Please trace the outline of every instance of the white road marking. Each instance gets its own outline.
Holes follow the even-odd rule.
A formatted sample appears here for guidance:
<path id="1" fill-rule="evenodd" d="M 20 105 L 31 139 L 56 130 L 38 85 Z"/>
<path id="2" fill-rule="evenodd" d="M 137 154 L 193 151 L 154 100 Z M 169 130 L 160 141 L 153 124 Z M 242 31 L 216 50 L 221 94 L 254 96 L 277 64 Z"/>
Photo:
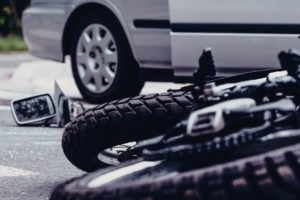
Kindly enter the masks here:
<path id="1" fill-rule="evenodd" d="M 28 171 L 21 169 L 5 166 L 0 165 L 0 178 L 3 177 L 11 177 L 28 176 L 35 176 L 40 174 L 34 172 Z"/>

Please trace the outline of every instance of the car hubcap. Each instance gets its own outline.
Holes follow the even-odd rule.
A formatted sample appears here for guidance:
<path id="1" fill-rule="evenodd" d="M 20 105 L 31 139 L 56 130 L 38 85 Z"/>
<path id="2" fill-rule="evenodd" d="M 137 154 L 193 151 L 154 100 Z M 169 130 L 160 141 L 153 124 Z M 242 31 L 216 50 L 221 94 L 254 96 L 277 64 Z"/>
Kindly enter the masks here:
<path id="1" fill-rule="evenodd" d="M 117 72 L 118 58 L 118 54 L 116 44 L 114 39 L 111 33 L 107 28 L 102 25 L 98 24 L 92 24 L 86 28 L 80 36 L 79 41 L 77 45 L 77 56 L 76 54 L 77 69 L 80 78 L 82 82 L 88 90 L 94 93 L 102 93 L 109 89 L 113 82 L 115 78 Z"/>

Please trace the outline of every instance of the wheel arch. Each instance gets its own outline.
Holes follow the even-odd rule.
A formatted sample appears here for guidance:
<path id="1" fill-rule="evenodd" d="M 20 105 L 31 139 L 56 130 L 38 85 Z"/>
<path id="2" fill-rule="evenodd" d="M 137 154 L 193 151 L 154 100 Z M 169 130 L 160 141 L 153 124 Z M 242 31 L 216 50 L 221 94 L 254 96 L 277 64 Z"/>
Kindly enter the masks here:
<path id="1" fill-rule="evenodd" d="M 108 6 L 98 3 L 93 2 L 95 3 L 86 3 L 79 6 L 74 10 L 68 18 L 66 24 L 64 28 L 62 42 L 63 56 L 70 55 L 71 50 L 72 32 L 75 32 L 74 31 L 76 27 L 76 23 L 82 15 L 83 16 L 86 12 L 90 12 L 92 10 L 98 10 L 102 12 L 104 12 L 109 15 L 116 20 L 123 31 L 123 33 L 129 46 L 131 50 L 131 53 L 136 61 L 138 61 L 136 55 L 135 49 L 132 40 L 130 33 L 129 35 L 129 30 L 126 29 L 125 23 L 121 19 L 122 16 L 119 16 L 115 13 L 121 13 L 119 12 L 113 12 Z"/>

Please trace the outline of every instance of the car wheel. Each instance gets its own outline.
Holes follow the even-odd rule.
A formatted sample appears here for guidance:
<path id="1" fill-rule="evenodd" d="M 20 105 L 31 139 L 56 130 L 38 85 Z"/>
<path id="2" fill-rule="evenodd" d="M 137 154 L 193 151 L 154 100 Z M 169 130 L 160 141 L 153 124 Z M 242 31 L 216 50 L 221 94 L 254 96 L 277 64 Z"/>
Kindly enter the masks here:
<path id="1" fill-rule="evenodd" d="M 84 99 L 92 103 L 100 103 L 118 98 L 130 96 L 138 94 L 142 88 L 143 83 L 139 78 L 139 68 L 132 55 L 130 47 L 123 30 L 116 19 L 108 14 L 96 12 L 92 12 L 81 18 L 75 31 L 71 46 L 72 46 L 71 53 L 72 69 L 76 84 Z"/>

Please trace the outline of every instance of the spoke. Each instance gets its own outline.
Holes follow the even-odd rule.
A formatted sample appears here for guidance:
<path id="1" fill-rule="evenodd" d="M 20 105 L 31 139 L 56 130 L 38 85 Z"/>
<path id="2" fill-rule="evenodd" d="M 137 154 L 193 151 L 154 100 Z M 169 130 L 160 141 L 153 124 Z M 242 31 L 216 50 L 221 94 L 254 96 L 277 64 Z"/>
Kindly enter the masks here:
<path id="1" fill-rule="evenodd" d="M 93 37 L 93 42 L 96 43 L 100 41 L 101 40 L 100 33 L 100 28 L 98 26 L 94 26 L 92 29 Z"/>
<path id="2" fill-rule="evenodd" d="M 83 45 L 85 49 L 89 49 L 91 45 L 92 42 L 90 37 L 88 33 L 86 31 L 82 36 L 81 38 L 82 44 Z"/>
<path id="3" fill-rule="evenodd" d="M 103 67 L 103 62 L 100 56 L 97 56 L 95 60 L 95 61 L 99 66 L 99 68 Z"/>
<path id="4" fill-rule="evenodd" d="M 112 37 L 111 36 L 107 31 L 104 36 L 101 38 L 100 43 L 101 48 L 104 50 L 108 48 L 109 44 L 112 40 Z"/>
<path id="5" fill-rule="evenodd" d="M 76 60 L 77 58 L 77 63 L 80 64 L 84 64 L 86 67 L 87 63 L 88 65 L 86 55 L 82 53 L 78 53 L 77 56 Z"/>
<path id="6" fill-rule="evenodd" d="M 110 84 L 112 82 L 115 76 L 115 74 L 110 70 L 108 66 L 105 66 L 102 72 L 103 75 L 108 81 Z"/>
<path id="7" fill-rule="evenodd" d="M 105 62 L 109 64 L 112 63 L 117 63 L 118 57 L 117 58 L 117 53 L 115 52 L 107 51 L 106 50 L 104 54 Z"/>
<path id="8" fill-rule="evenodd" d="M 93 76 L 93 74 L 90 70 L 88 66 L 87 69 L 85 71 L 84 77 L 82 79 L 83 83 L 88 84 L 89 84 Z"/>
<path id="9" fill-rule="evenodd" d="M 103 86 L 102 80 L 101 76 L 100 76 L 97 74 L 95 74 L 94 76 L 96 91 L 99 92 L 100 92 Z"/>
<path id="10" fill-rule="evenodd" d="M 85 75 L 82 80 L 85 85 L 86 83 L 86 85 L 90 83 L 92 77 L 88 74 L 85 74 Z"/>

